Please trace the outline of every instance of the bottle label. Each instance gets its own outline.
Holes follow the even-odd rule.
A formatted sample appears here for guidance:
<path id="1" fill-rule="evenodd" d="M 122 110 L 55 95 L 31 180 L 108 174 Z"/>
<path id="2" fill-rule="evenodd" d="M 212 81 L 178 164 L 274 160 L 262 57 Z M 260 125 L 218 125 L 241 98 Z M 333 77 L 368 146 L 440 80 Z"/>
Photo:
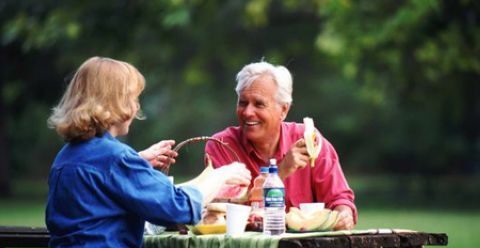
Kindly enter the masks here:
<path id="1" fill-rule="evenodd" d="M 284 207 L 285 205 L 284 198 L 285 200 L 285 192 L 283 187 L 275 187 L 271 188 L 264 188 L 264 199 L 265 207 Z"/>

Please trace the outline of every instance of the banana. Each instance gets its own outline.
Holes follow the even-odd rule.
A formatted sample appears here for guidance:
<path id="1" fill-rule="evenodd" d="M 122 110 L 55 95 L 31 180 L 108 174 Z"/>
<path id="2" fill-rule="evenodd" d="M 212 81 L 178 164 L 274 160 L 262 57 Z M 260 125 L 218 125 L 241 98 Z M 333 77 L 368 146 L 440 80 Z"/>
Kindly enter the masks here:
<path id="1" fill-rule="evenodd" d="M 319 212 L 320 213 L 315 214 L 314 220 L 315 219 L 316 220 L 316 224 L 312 229 L 316 230 L 321 229 L 322 226 L 328 221 L 329 217 L 331 214 L 331 210 L 327 209 L 324 209 Z"/>
<path id="2" fill-rule="evenodd" d="M 304 217 L 298 208 L 292 207 L 291 206 L 289 213 L 286 214 L 286 222 L 290 229 L 300 231 L 304 230 Z"/>
<path id="3" fill-rule="evenodd" d="M 336 220 L 336 213 L 334 217 L 331 210 L 327 209 L 320 210 L 312 212 L 307 212 L 297 209 L 299 208 L 292 207 L 289 212 L 286 216 L 286 221 L 289 228 L 293 230 L 302 232 L 306 231 L 325 230 L 331 228 L 332 220 Z"/>
<path id="4" fill-rule="evenodd" d="M 332 212 L 331 210 L 327 219 L 323 224 L 318 227 L 319 230 L 328 230 L 333 228 L 336 223 L 338 219 L 338 211 L 336 211 L 332 210 Z"/>
<path id="5" fill-rule="evenodd" d="M 297 214 L 301 214 L 301 210 L 299 208 L 295 207 L 291 207 L 289 211 L 290 214 L 290 211 L 293 215 L 293 213 Z"/>
<path id="6" fill-rule="evenodd" d="M 316 158 L 317 158 L 319 153 L 320 153 L 322 146 L 321 137 L 318 137 L 318 144 L 315 144 L 316 137 L 317 135 L 314 125 L 313 119 L 309 117 L 305 117 L 303 120 L 305 127 L 304 135 L 304 139 L 306 144 L 308 155 L 309 153 L 310 159 L 311 167 L 314 167 Z"/>

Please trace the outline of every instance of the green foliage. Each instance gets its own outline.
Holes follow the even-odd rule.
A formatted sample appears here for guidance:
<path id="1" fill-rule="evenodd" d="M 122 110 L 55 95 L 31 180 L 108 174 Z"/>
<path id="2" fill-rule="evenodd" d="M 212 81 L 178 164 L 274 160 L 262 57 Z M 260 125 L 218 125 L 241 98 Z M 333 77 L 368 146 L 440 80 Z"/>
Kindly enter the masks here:
<path id="1" fill-rule="evenodd" d="M 61 143 L 52 130 L 46 129 L 45 120 L 65 88 L 65 80 L 87 58 L 95 55 L 112 57 L 130 62 L 138 67 L 147 79 L 147 87 L 141 101 L 148 120 L 135 122 L 126 141 L 139 150 L 158 140 L 172 138 L 178 141 L 195 136 L 209 135 L 235 122 L 235 74 L 243 65 L 263 58 L 273 63 L 286 65 L 294 75 L 294 104 L 288 120 L 299 121 L 305 116 L 312 116 L 323 134 L 335 145 L 345 168 L 351 171 L 371 172 L 380 171 L 411 173 L 468 173 L 478 171 L 480 166 L 479 126 L 480 122 L 480 104 L 478 100 L 480 65 L 479 4 L 473 0 L 455 1 L 444 0 L 372 1 L 326 0 L 279 1 L 271 0 L 228 1 L 172 0 L 139 1 L 57 1 L 7 0 L 0 3 L 0 52 L 3 56 L 1 72 L 4 78 L 0 86 L 7 113 L 9 152 L 15 175 L 23 173 L 38 175 L 46 171 Z M 182 155 L 184 171 L 193 173 L 202 162 L 203 153 L 201 145 Z M 29 123 L 36 123 L 36 129 L 29 128 Z"/>

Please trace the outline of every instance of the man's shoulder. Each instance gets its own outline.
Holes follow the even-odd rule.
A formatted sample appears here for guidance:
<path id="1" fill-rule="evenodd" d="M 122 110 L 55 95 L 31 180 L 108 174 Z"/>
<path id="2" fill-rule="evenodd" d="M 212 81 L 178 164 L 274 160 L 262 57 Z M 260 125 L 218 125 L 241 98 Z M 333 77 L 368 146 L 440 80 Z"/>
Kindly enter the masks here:
<path id="1" fill-rule="evenodd" d="M 237 126 L 232 126 L 225 128 L 225 129 L 213 134 L 212 136 L 213 138 L 222 139 L 227 139 L 238 138 L 240 135 L 240 128 Z"/>
<path id="2" fill-rule="evenodd" d="M 226 144 L 232 148 L 239 147 L 242 142 L 241 141 L 241 131 L 239 127 L 237 126 L 230 126 L 221 131 L 218 132 L 212 135 L 212 138 L 214 138 L 221 141 Z M 208 151 L 220 149 L 223 147 L 216 142 L 207 142 L 206 146 L 206 150 Z"/>
<path id="3" fill-rule="evenodd" d="M 290 136 L 294 136 L 296 137 L 303 136 L 303 131 L 304 133 L 305 128 L 303 123 L 291 122 L 283 122 L 282 125 L 282 130 L 287 134 Z"/>

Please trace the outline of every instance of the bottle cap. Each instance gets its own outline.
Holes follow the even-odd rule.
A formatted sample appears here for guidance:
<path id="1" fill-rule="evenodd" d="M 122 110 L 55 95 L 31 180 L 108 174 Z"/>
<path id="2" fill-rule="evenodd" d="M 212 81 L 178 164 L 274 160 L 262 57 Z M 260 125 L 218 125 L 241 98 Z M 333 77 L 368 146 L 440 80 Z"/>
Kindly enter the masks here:
<path id="1" fill-rule="evenodd" d="M 273 158 L 269 160 L 271 166 L 272 165 L 276 165 L 277 163 L 276 159 L 274 158 Z"/>
<path id="2" fill-rule="evenodd" d="M 265 166 L 261 166 L 263 167 L 260 167 L 260 173 L 268 173 L 269 171 L 269 167 Z"/>
<path id="3" fill-rule="evenodd" d="M 269 173 L 277 173 L 278 171 L 278 167 L 275 165 L 271 165 L 269 168 Z"/>

